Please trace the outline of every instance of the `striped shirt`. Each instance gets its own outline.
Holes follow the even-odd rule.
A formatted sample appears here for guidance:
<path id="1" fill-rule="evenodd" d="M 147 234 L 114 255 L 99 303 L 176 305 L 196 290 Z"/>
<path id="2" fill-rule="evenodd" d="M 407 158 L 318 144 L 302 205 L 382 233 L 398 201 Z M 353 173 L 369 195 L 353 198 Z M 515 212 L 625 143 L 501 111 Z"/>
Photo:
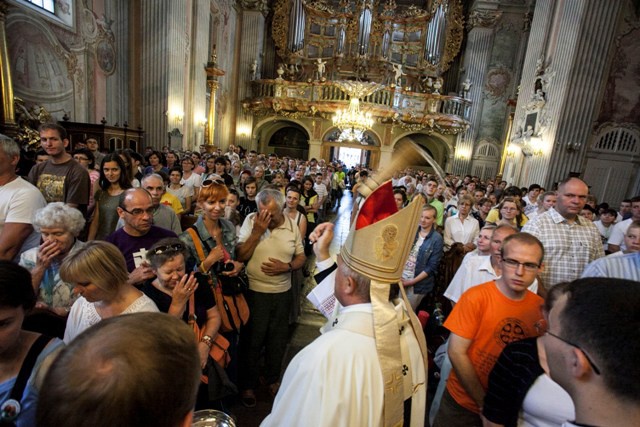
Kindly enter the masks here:
<path id="1" fill-rule="evenodd" d="M 636 252 L 619 256 L 614 256 L 610 255 L 606 257 L 597 260 L 589 264 L 583 272 L 582 277 L 604 277 L 625 279 L 629 280 L 640 281 L 640 252 Z"/>
<path id="2" fill-rule="evenodd" d="M 525 225 L 522 230 L 535 236 L 541 241 L 545 249 L 544 268 L 539 274 L 543 284 L 547 289 L 561 282 L 571 281 L 580 277 L 585 267 L 591 262 L 604 256 L 604 252 L 600 234 L 593 222 L 577 216 L 572 224 L 553 208 L 550 209 Z"/>

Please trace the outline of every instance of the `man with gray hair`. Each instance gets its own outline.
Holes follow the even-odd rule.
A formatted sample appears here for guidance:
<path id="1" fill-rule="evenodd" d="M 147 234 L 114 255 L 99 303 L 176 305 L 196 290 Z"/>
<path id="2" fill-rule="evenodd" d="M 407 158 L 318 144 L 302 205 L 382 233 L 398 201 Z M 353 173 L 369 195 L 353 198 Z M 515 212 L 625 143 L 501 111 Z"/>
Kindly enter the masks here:
<path id="1" fill-rule="evenodd" d="M 16 167 L 20 158 L 20 150 L 18 144 L 7 136 L 0 134 L 0 260 L 18 260 L 21 253 L 39 245 L 40 234 L 33 229 L 32 222 L 35 211 L 45 206 L 46 202 L 39 189 L 16 174 Z"/>
<path id="2" fill-rule="evenodd" d="M 37 409 L 37 425 L 45 427 L 65 425 L 70 427 L 90 425 L 96 427 L 117 425 L 135 427 L 148 426 L 174 427 L 191 425 L 197 390 L 200 380 L 200 362 L 193 333 L 183 321 L 167 314 L 159 313 L 134 313 L 103 320 L 80 335 L 64 350 L 54 362 L 45 379 Z"/>
<path id="3" fill-rule="evenodd" d="M 256 195 L 258 211 L 247 216 L 239 233 L 239 242 L 236 249 L 237 261 L 246 262 L 249 287 L 246 297 L 251 313 L 250 319 L 241 336 L 241 349 L 239 386 L 242 390 L 242 403 L 248 407 L 254 407 L 256 402 L 254 390 L 257 385 L 259 374 L 257 361 L 264 345 L 266 363 L 264 375 L 273 396 L 277 393 L 281 366 L 288 339 L 288 323 L 291 306 L 291 272 L 303 267 L 306 260 L 299 227 L 287 216 L 283 214 L 284 196 L 278 189 L 264 189 Z"/>
<path id="4" fill-rule="evenodd" d="M 153 173 L 146 176 L 142 179 L 141 186 L 152 196 L 153 205 L 155 209 L 153 217 L 153 223 L 157 226 L 172 231 L 177 234 L 181 234 L 182 230 L 179 218 L 173 210 L 168 206 L 161 203 L 161 200 L 166 190 L 164 181 L 161 175 Z"/>

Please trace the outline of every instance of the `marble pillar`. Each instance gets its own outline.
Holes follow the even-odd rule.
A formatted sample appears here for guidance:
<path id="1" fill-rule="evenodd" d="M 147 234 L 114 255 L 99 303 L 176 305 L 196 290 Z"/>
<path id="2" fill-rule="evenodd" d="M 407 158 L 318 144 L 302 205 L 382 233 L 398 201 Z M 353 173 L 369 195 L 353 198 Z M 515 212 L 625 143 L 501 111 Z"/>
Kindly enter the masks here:
<path id="1" fill-rule="evenodd" d="M 561 2 L 550 0 L 539 0 L 536 4 L 519 97 L 514 122 L 516 126 L 521 126 L 533 98 L 536 76 L 543 74 L 548 80 L 545 85 L 545 102 L 539 113 L 538 141 L 542 152 L 525 158 L 527 173 L 515 185 L 527 185 L 535 182 L 549 188 L 556 182 L 565 178 L 571 173 L 582 172 L 593 123 L 597 116 L 611 58 L 610 54 L 623 1 L 615 0 L 604 2 L 586 2 L 579 0 L 568 0 Z M 567 143 L 580 143 L 577 149 L 567 150 Z"/>
<path id="2" fill-rule="evenodd" d="M 188 69 L 190 34 L 188 27 L 187 14 L 189 10 L 186 0 L 141 0 L 141 26 L 142 40 L 140 64 L 141 114 L 142 125 L 146 133 L 146 144 L 159 148 L 169 143 L 168 133 L 177 128 L 181 133 L 185 134 L 185 75 Z"/>
<path id="3" fill-rule="evenodd" d="M 129 72 L 130 68 L 129 63 L 130 59 L 129 54 L 129 32 L 130 28 L 128 0 L 114 0 L 109 2 L 105 2 L 105 14 L 113 20 L 112 28 L 114 35 L 114 44 L 116 56 L 116 65 L 114 73 L 106 78 L 106 110 L 104 115 L 111 124 L 117 122 L 121 125 L 128 121 L 131 126 L 133 117 L 129 116 L 129 95 L 131 92 L 129 88 Z M 113 94 L 118 94 L 121 96 L 113 96 Z"/>
<path id="4" fill-rule="evenodd" d="M 265 27 L 265 18 L 268 11 L 265 0 L 240 0 L 239 4 L 242 9 L 239 66 L 237 80 L 238 93 L 236 106 L 238 113 L 236 119 L 236 142 L 247 149 L 258 149 L 252 137 L 253 131 L 253 114 L 243 112 L 242 105 L 242 100 L 251 97 L 251 65 L 256 60 L 258 64 L 258 69 L 261 69 L 262 59 L 261 53 L 264 45 Z"/>
<path id="5" fill-rule="evenodd" d="M 471 127 L 458 139 L 453 162 L 451 169 L 452 173 L 462 175 L 469 172 L 475 141 L 478 134 L 484 97 L 483 90 L 487 72 L 490 64 L 491 53 L 493 46 L 496 25 L 502 14 L 497 8 L 498 4 L 492 3 L 478 2 L 470 13 L 468 27 L 467 46 L 464 59 L 465 77 L 473 83 L 468 97 L 472 102 L 469 119 Z"/>

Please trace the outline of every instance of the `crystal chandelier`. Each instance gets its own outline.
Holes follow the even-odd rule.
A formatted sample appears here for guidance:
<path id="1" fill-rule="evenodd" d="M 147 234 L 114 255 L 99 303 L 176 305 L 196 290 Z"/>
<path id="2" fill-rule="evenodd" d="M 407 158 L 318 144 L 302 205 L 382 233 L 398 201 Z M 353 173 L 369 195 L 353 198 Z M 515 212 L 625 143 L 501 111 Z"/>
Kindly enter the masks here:
<path id="1" fill-rule="evenodd" d="M 350 100 L 348 108 L 342 110 L 338 110 L 333 117 L 333 123 L 341 132 L 338 141 L 343 142 L 351 142 L 356 141 L 364 143 L 364 134 L 366 130 L 371 129 L 375 122 L 371 113 L 365 113 L 360 110 L 360 99 L 368 96 L 384 86 L 380 84 L 371 82 L 349 81 L 337 81 L 333 83 L 350 96 Z"/>

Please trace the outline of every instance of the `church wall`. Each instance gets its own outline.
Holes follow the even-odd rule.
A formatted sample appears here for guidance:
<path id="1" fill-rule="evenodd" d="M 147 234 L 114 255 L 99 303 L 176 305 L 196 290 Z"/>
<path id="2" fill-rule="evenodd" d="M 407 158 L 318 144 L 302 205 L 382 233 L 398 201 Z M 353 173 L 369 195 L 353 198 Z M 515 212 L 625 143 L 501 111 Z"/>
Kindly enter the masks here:
<path id="1" fill-rule="evenodd" d="M 225 75 L 219 79 L 220 83 L 216 98 L 216 134 L 214 138 L 214 144 L 219 147 L 225 148 L 234 141 L 235 127 L 235 86 L 237 77 L 233 77 L 236 73 L 236 35 L 238 24 L 238 11 L 232 6 L 232 2 L 224 0 L 211 0 L 212 38 L 211 43 L 216 45 L 218 68 L 225 70 Z"/>
<path id="2" fill-rule="evenodd" d="M 84 2 L 57 2 L 57 17 L 17 1 L 9 1 L 6 22 L 9 60 L 11 65 L 14 87 L 14 95 L 24 100 L 28 109 L 37 105 L 45 108 L 55 120 L 61 120 L 65 114 L 73 121 L 98 123 L 104 115 L 111 125 L 120 118 L 106 117 L 123 108 L 115 106 L 108 109 L 106 95 L 109 90 L 117 90 L 126 106 L 127 92 L 121 88 L 121 81 L 126 78 L 123 66 L 121 47 L 126 40 L 117 39 L 116 34 L 121 35 L 123 23 L 114 21 L 118 16 L 111 15 L 114 0 L 97 0 L 92 3 L 92 9 L 86 8 Z"/>

